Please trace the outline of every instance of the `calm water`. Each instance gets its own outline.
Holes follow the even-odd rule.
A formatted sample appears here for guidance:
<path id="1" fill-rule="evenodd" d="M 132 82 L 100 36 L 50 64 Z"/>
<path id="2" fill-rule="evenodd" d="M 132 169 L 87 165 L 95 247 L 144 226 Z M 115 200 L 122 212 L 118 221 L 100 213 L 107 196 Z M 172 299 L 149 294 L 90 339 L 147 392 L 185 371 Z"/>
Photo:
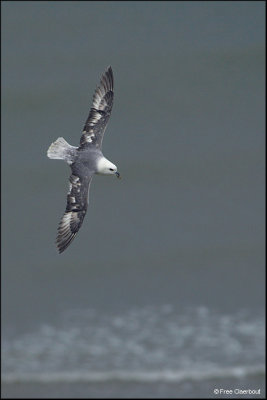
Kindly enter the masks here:
<path id="1" fill-rule="evenodd" d="M 260 391 L 243 397 L 264 398 L 264 224 L 265 206 L 264 167 L 265 129 L 264 108 L 265 34 L 263 2 L 38 2 L 7 2 L 2 4 L 2 381 L 2 397 L 133 397 L 228 397 L 213 393 L 216 388 Z M 46 158 L 47 147 L 60 135 L 73 145 L 77 145 L 99 77 L 108 65 L 112 65 L 115 78 L 115 103 L 104 141 L 104 154 L 117 165 L 123 177 L 121 181 L 107 177 L 94 177 L 90 192 L 90 204 L 84 224 L 73 243 L 62 255 L 58 255 L 54 244 L 58 222 L 64 211 L 70 170 L 64 163 Z"/>

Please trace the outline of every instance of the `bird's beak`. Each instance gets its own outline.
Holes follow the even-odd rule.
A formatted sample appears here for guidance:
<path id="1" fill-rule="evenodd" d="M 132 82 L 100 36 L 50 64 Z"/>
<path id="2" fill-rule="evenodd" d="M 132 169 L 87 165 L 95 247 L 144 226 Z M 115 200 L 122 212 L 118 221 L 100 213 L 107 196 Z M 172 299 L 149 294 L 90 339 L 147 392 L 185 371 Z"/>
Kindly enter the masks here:
<path id="1" fill-rule="evenodd" d="M 117 178 L 121 179 L 121 176 L 119 172 L 115 172 L 115 174 L 117 177 Z"/>

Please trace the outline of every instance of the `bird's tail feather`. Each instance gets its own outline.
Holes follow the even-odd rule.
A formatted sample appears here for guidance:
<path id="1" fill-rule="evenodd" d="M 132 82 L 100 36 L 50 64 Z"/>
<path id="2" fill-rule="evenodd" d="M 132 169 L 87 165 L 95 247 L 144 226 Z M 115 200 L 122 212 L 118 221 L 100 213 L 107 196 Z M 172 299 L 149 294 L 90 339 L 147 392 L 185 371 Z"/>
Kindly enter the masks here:
<path id="1" fill-rule="evenodd" d="M 56 141 L 51 144 L 47 151 L 47 156 L 52 159 L 60 159 L 64 160 L 69 164 L 71 164 L 74 160 L 76 153 L 76 151 L 77 147 L 69 145 L 66 140 L 62 137 L 59 137 Z"/>

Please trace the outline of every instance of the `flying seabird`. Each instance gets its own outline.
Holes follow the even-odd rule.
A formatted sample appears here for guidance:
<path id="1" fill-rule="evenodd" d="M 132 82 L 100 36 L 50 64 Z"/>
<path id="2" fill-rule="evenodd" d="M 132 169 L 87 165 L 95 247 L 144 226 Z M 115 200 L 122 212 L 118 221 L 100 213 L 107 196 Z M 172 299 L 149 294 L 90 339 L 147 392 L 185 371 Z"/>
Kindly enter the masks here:
<path id="1" fill-rule="evenodd" d="M 93 103 L 83 129 L 79 147 L 72 146 L 67 143 L 63 137 L 59 137 L 56 141 L 51 144 L 47 152 L 47 156 L 52 159 L 60 159 L 66 161 L 70 166 L 72 172 L 69 179 L 69 190 L 67 196 L 67 203 L 65 212 L 59 224 L 56 243 L 60 254 L 67 248 L 75 237 L 83 222 L 87 210 L 90 184 L 94 174 L 115 175 L 120 179 L 120 175 L 115 165 L 103 156 L 102 149 L 102 142 L 104 134 L 112 109 L 114 95 L 113 90 L 114 82 L 112 68 L 109 66 L 102 76 L 99 86 L 96 89 L 93 98 Z"/>

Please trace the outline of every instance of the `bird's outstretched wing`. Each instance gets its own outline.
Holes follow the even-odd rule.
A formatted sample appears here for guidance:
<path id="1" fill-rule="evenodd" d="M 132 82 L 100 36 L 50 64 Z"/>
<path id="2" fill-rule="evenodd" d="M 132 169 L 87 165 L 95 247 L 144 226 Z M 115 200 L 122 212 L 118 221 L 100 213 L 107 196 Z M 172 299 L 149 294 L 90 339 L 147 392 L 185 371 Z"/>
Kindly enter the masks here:
<path id="1" fill-rule="evenodd" d="M 89 115 L 85 123 L 80 141 L 80 148 L 88 146 L 95 146 L 101 149 L 104 132 L 110 116 L 112 108 L 114 95 L 113 90 L 113 86 L 114 82 L 112 69 L 109 67 L 102 76 L 100 84 L 96 89 L 93 98 L 93 102 L 92 107 L 90 110 Z"/>
<path id="2" fill-rule="evenodd" d="M 88 204 L 89 187 L 92 179 L 92 175 L 84 177 L 75 175 L 72 173 L 69 179 L 70 184 L 69 191 L 67 197 L 67 203 L 65 212 L 59 224 L 57 240 L 56 241 L 59 252 L 62 253 L 70 244 L 76 235 L 80 228 L 82 224 L 87 210 Z"/>

